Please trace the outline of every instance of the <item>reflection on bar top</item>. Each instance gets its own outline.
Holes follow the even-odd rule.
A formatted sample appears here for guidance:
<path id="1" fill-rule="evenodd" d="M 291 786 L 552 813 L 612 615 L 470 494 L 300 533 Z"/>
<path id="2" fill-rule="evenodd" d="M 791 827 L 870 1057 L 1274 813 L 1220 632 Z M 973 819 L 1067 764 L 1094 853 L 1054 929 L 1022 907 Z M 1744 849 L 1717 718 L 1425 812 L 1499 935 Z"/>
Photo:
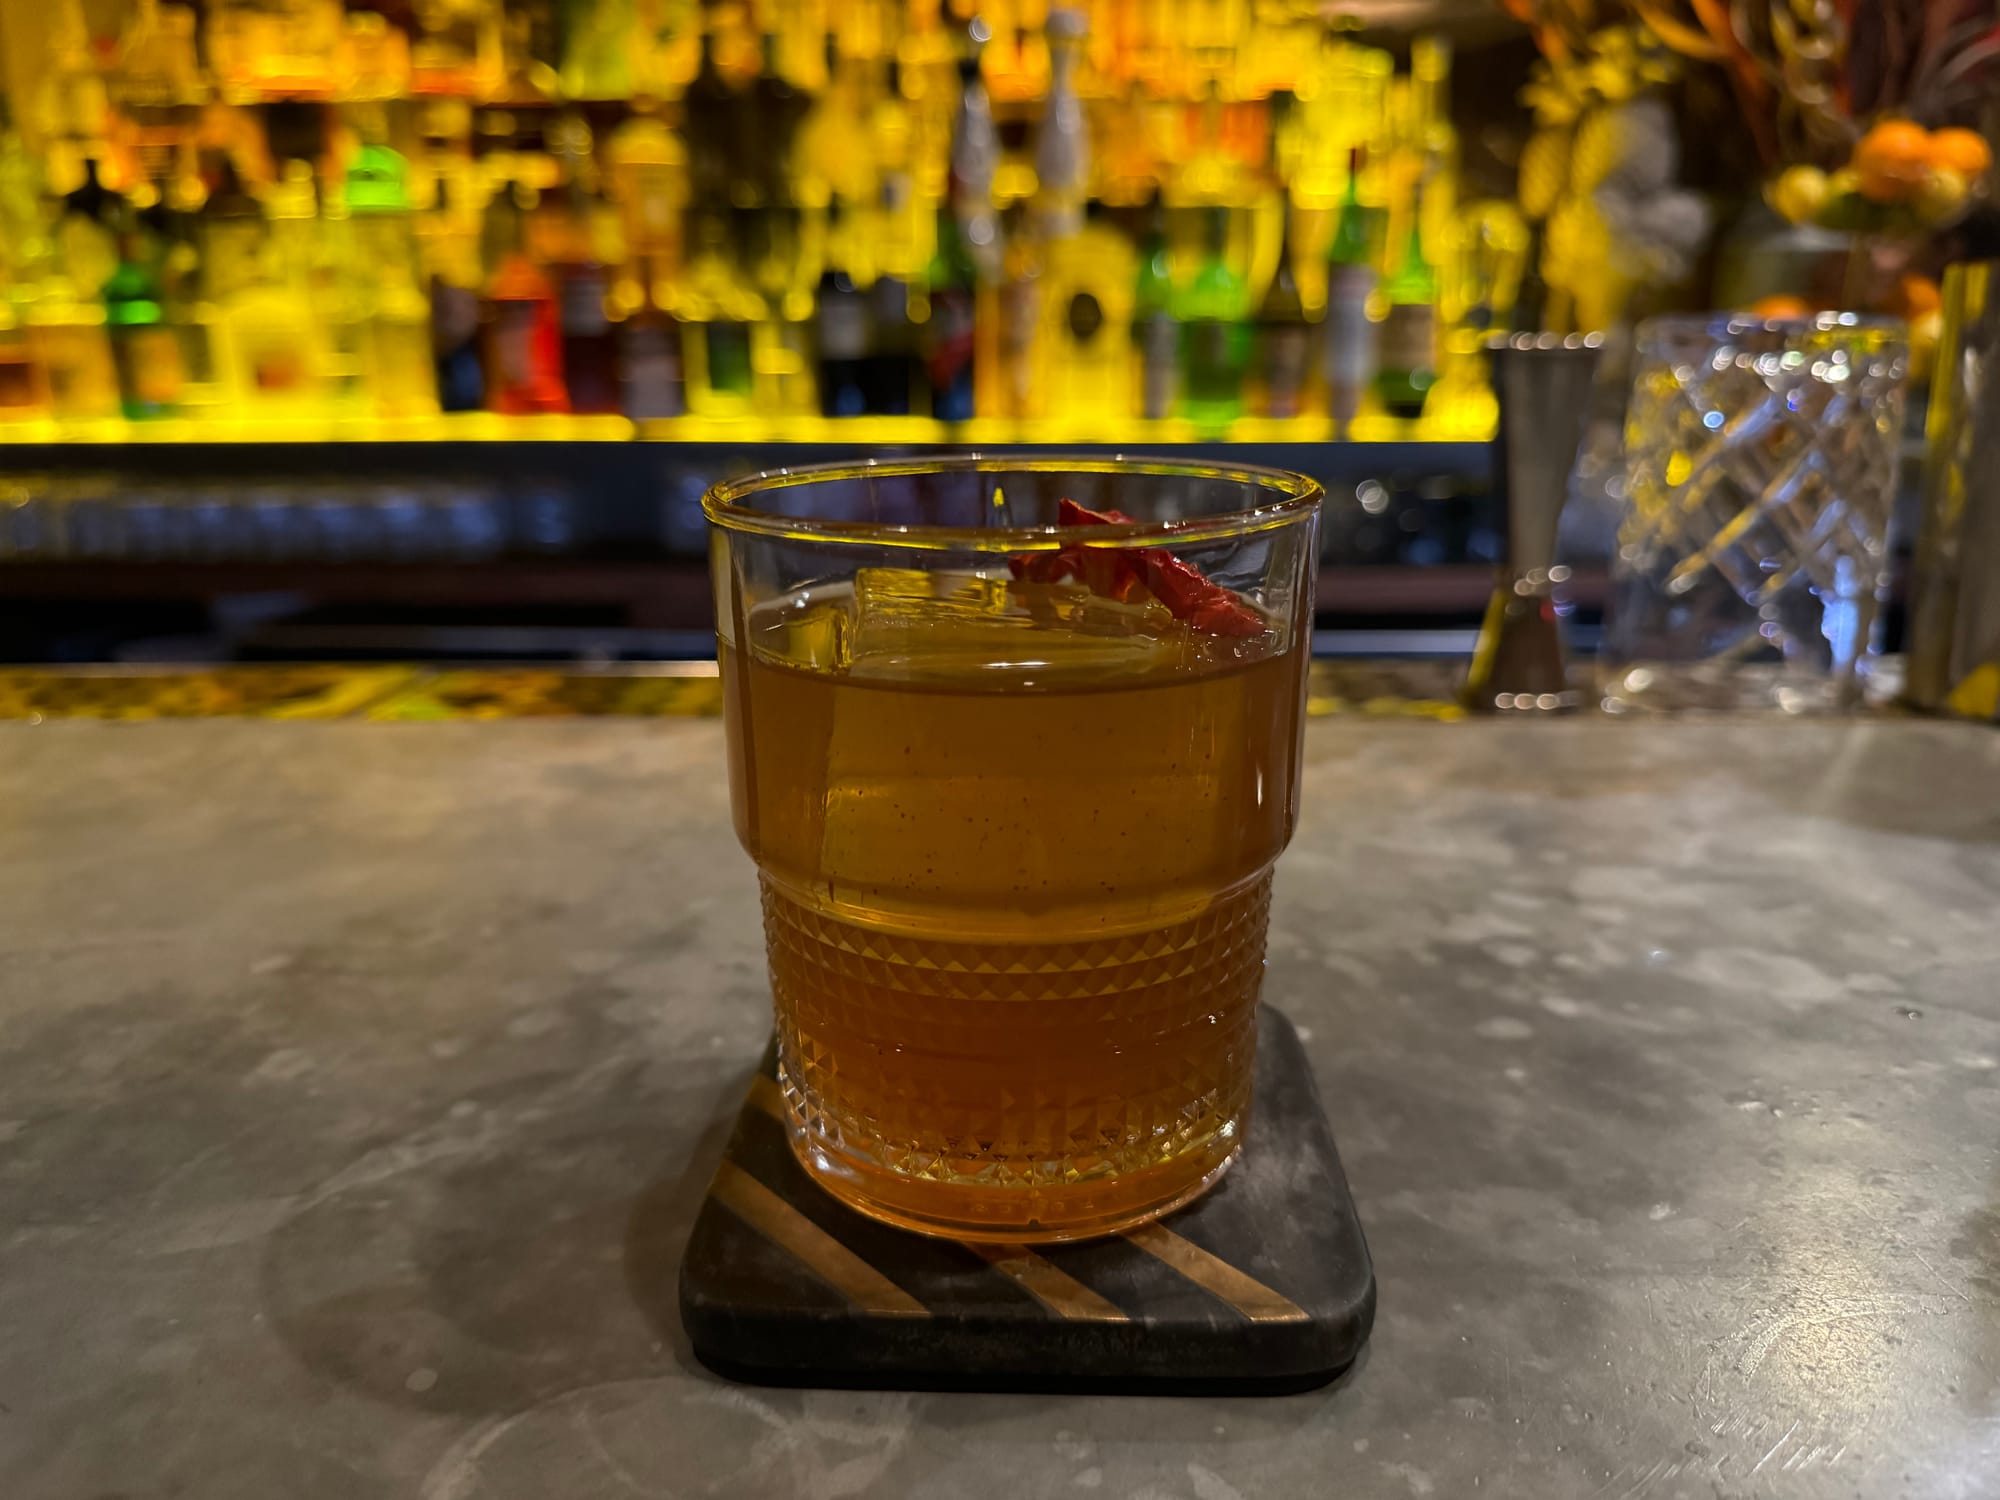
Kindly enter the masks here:
<path id="1" fill-rule="evenodd" d="M 227 717 L 401 722 L 535 717 L 715 717 L 722 712 L 722 693 L 714 661 L 575 666 L 455 667 L 326 664 L 193 667 L 119 665 L 0 669 L 0 720 L 34 722 L 62 718 L 133 720 Z M 1452 660 L 1345 661 L 1314 661 L 1308 687 L 1308 715 L 1351 713 L 1457 720 L 1464 714 L 1452 699 L 1463 666 Z"/>

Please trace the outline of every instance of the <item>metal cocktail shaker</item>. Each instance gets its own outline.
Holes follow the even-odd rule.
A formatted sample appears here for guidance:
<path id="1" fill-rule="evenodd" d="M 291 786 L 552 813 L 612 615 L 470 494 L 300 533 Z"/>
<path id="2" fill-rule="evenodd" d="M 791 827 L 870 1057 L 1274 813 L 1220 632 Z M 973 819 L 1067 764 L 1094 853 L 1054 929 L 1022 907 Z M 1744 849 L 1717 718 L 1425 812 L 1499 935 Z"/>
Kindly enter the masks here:
<path id="1" fill-rule="evenodd" d="M 1553 592 L 1564 576 L 1554 563 L 1557 526 L 1590 407 L 1591 389 L 1602 340 L 1600 335 L 1519 334 L 1494 339 L 1488 346 L 1501 419 L 1497 459 L 1507 518 L 1507 554 L 1499 572 L 1463 692 L 1464 703 L 1475 711 L 1562 710 L 1576 707 L 1578 694 L 1567 682 Z"/>

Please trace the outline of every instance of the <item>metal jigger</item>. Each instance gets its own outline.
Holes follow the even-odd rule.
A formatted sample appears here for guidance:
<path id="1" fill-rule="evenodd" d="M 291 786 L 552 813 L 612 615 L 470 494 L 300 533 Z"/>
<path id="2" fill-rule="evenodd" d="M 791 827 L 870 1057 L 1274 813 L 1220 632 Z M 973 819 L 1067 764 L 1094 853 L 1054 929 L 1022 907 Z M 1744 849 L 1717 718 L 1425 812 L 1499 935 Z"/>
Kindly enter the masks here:
<path id="1" fill-rule="evenodd" d="M 1905 692 L 1915 706 L 1991 722 L 2000 721 L 2000 260 L 1954 264 L 1945 275 L 1943 329 L 1932 381 L 1923 518 L 1916 549 Z"/>
<path id="2" fill-rule="evenodd" d="M 1507 554 L 1500 567 L 1462 695 L 1465 706 L 1475 711 L 1560 711 L 1576 708 L 1579 696 L 1567 681 L 1552 593 L 1567 574 L 1553 564 L 1557 529 L 1571 470 L 1584 433 L 1602 335 L 1515 334 L 1495 337 L 1488 347 L 1500 415 L 1495 468 L 1506 513 Z"/>

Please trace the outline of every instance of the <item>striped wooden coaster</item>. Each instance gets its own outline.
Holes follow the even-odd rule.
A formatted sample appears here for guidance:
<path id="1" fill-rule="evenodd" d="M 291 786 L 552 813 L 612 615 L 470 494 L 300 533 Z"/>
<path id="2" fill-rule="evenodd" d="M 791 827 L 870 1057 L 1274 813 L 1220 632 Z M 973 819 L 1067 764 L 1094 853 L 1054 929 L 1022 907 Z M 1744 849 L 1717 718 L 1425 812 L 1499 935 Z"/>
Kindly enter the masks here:
<path id="1" fill-rule="evenodd" d="M 1371 1327 L 1376 1290 L 1366 1245 L 1303 1049 L 1290 1022 L 1266 1005 L 1261 1008 L 1253 1118 L 1240 1159 L 1213 1191 L 1163 1221 L 1090 1242 L 1034 1248 L 969 1244 L 906 1233 L 853 1212 L 816 1185 L 787 1148 L 773 1054 L 768 1051 L 694 1227 L 681 1267 L 680 1307 L 696 1356 L 725 1376 L 759 1383 L 981 1389 L 1279 1392 L 1321 1385 L 1353 1362 Z"/>

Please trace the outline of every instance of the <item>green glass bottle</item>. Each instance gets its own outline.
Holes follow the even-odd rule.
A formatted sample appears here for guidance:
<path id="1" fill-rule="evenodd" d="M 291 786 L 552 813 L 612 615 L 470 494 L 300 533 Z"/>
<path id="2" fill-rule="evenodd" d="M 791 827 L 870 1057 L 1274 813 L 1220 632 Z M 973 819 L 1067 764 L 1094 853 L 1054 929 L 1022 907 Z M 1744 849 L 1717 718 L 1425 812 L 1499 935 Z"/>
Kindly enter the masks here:
<path id="1" fill-rule="evenodd" d="M 164 295 L 148 246 L 136 228 L 128 226 L 118 236 L 120 258 L 102 289 L 105 319 L 118 379 L 121 411 L 128 420 L 149 420 L 173 416 L 178 413 L 183 379 L 179 340 L 167 317 Z"/>
<path id="2" fill-rule="evenodd" d="M 936 247 L 925 278 L 928 295 L 928 315 L 924 330 L 924 355 L 933 417 L 946 422 L 971 421 L 976 409 L 974 372 L 976 268 L 967 250 L 955 216 L 947 205 L 938 210 Z"/>
<path id="3" fill-rule="evenodd" d="M 1429 393 L 1437 379 L 1437 278 L 1423 251 L 1420 211 L 1421 193 L 1412 195 L 1409 227 L 1400 262 L 1382 284 L 1388 310 L 1380 330 L 1379 366 L 1373 383 L 1377 397 L 1390 415 L 1411 420 L 1421 415 Z"/>
<path id="4" fill-rule="evenodd" d="M 1208 209 L 1206 248 L 1201 263 L 1176 303 L 1176 317 L 1181 326 L 1181 414 L 1206 432 L 1223 429 L 1241 415 L 1243 382 L 1250 338 L 1245 316 L 1246 286 L 1243 278 L 1229 263 L 1225 253 L 1228 226 L 1227 209 L 1219 206 Z"/>

